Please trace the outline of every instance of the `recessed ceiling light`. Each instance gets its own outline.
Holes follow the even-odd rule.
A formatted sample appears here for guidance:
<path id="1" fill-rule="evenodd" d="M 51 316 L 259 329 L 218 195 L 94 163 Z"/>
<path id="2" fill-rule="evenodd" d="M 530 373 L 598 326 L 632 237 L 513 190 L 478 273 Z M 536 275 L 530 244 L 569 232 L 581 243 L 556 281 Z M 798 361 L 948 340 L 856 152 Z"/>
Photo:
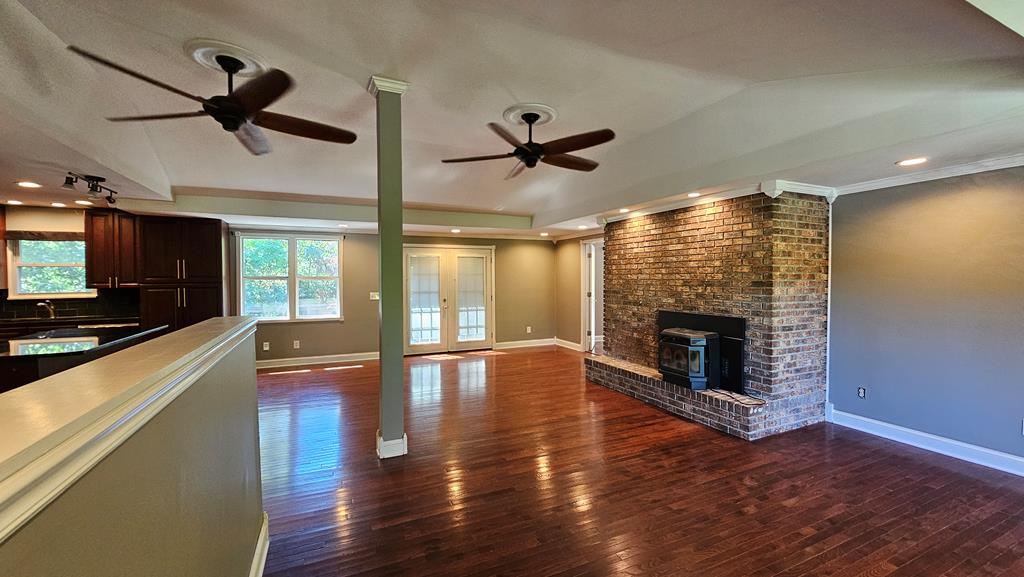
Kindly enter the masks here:
<path id="1" fill-rule="evenodd" d="M 456 234 L 461 232 L 461 229 L 455 228 L 454 228 L 449 231 L 452 233 L 456 233 Z"/>
<path id="2" fill-rule="evenodd" d="M 76 204 L 84 206 L 90 206 L 94 204 L 90 201 L 86 200 L 76 200 L 75 203 Z"/>
<path id="3" fill-rule="evenodd" d="M 619 211 L 620 214 L 624 214 L 630 212 L 630 209 L 628 208 L 620 208 Z"/>
<path id="4" fill-rule="evenodd" d="M 348 228 L 349 225 L 345 224 L 338 224 L 338 227 L 347 228 Z"/>
<path id="5" fill-rule="evenodd" d="M 9 200 L 8 199 L 7 204 L 12 205 L 22 205 L 23 203 L 22 201 L 14 200 Z"/>
<path id="6" fill-rule="evenodd" d="M 929 158 L 925 157 L 918 157 L 902 160 L 896 163 L 899 166 L 903 167 L 919 165 L 927 162 Z"/>
<path id="7" fill-rule="evenodd" d="M 49 204 L 53 207 L 63 207 L 67 206 L 63 203 L 57 202 L 53 202 Z"/>
<path id="8" fill-rule="evenodd" d="M 702 195 L 698 192 L 692 192 L 687 195 L 690 198 L 696 198 Z"/>
<path id="9" fill-rule="evenodd" d="M 41 188 L 42 185 L 35 182 L 29 181 L 19 181 L 16 183 L 19 187 L 28 188 Z"/>
<path id="10" fill-rule="evenodd" d="M 581 230 L 589 228 L 587 225 L 581 225 L 583 224 L 577 226 L 577 228 Z"/>
<path id="11" fill-rule="evenodd" d="M 541 238 L 542 237 L 546 237 L 549 236 L 549 233 L 547 232 L 544 232 L 540 233 Z"/>

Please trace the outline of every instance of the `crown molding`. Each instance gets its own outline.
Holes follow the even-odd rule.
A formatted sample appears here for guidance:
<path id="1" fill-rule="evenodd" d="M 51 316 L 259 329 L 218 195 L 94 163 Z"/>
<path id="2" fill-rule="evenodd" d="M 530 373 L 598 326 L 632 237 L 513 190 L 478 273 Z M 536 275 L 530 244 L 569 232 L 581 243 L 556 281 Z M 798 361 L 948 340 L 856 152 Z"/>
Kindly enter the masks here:
<path id="1" fill-rule="evenodd" d="M 785 180 L 770 180 L 761 182 L 759 187 L 759 191 L 772 198 L 776 198 L 784 192 L 821 196 L 825 197 L 828 202 L 832 203 L 838 195 L 837 188 Z"/>
<path id="2" fill-rule="evenodd" d="M 410 85 L 407 82 L 376 75 L 372 75 L 369 80 L 367 88 L 368 92 L 374 96 L 381 92 L 387 92 L 402 95 L 407 91 Z"/>
<path id="3" fill-rule="evenodd" d="M 1024 166 L 1024 153 L 1010 156 L 982 160 L 950 166 L 930 169 L 878 179 L 836 187 L 838 194 L 842 195 L 882 189 L 941 179 L 1015 167 Z"/>
<path id="4" fill-rule="evenodd" d="M 654 203 L 648 206 L 631 211 L 625 214 L 612 214 L 600 219 L 599 223 L 604 224 L 625 220 L 636 217 L 665 212 L 707 203 L 756 194 L 761 192 L 757 186 L 748 186 L 703 194 L 695 199 L 686 197 L 666 202 Z M 563 239 L 572 237 L 559 237 Z"/>

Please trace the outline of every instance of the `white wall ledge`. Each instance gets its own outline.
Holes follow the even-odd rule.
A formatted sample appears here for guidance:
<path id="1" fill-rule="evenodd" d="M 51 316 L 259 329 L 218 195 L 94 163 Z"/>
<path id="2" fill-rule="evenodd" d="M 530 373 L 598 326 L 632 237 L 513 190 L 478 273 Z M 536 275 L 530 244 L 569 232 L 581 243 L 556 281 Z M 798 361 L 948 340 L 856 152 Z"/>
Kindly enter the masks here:
<path id="1" fill-rule="evenodd" d="M 256 320 L 246 317 L 218 317 L 112 354 L 0 395 L 0 543 L 116 448 L 209 370 L 216 362 L 255 332 Z"/>

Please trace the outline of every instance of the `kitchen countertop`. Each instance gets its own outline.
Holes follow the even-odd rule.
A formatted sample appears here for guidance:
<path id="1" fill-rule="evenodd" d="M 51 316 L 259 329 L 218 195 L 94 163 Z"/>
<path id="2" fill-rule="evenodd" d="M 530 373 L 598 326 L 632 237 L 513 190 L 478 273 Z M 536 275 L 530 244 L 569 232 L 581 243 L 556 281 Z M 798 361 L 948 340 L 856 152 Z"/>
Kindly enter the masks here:
<path id="1" fill-rule="evenodd" d="M 24 336 L 18 336 L 7 341 L 6 351 L 0 352 L 0 357 L 74 355 L 94 351 L 123 343 L 128 340 L 138 339 L 159 332 L 167 327 L 144 329 L 136 327 L 56 329 L 32 333 Z"/>

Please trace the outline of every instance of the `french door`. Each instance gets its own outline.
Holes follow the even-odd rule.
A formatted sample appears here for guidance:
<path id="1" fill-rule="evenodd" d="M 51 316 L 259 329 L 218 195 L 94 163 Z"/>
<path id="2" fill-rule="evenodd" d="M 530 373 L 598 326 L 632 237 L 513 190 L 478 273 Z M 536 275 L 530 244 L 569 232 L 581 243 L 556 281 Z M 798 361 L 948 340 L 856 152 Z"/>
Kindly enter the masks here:
<path id="1" fill-rule="evenodd" d="M 405 353 L 416 354 L 490 348 L 493 344 L 493 253 L 492 249 L 418 246 L 404 248 Z"/>

